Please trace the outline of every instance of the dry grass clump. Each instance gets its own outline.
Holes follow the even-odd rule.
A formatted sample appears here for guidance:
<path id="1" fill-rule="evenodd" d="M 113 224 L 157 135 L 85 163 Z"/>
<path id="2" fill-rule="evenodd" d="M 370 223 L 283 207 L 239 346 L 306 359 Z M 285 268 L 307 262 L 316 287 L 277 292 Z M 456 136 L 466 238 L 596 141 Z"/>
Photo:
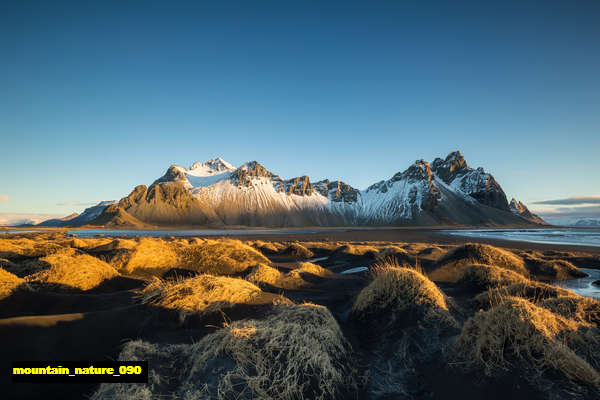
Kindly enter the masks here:
<path id="1" fill-rule="evenodd" d="M 353 305 L 353 313 L 357 318 L 362 320 L 376 318 L 383 315 L 388 317 L 396 315 L 412 315 L 433 322 L 446 324 L 451 326 L 455 325 L 455 321 L 448 312 L 448 307 L 445 297 L 436 285 L 421 273 L 414 269 L 400 267 L 389 261 L 376 267 L 376 275 L 372 282 L 360 292 Z"/>
<path id="2" fill-rule="evenodd" d="M 485 372 L 490 375 L 495 369 L 508 369 L 516 362 L 525 364 L 541 374 L 545 369 L 552 369 L 563 374 L 569 379 L 600 387 L 600 374 L 587 362 L 576 354 L 562 342 L 562 338 L 566 335 L 577 331 L 580 326 L 577 322 L 562 317 L 523 299 L 506 296 L 501 303 L 487 311 L 478 313 L 467 321 L 457 342 L 457 347 L 467 362 L 484 368 Z"/>
<path id="3" fill-rule="evenodd" d="M 371 245 L 350 244 L 346 244 L 346 245 L 339 247 L 337 250 L 344 253 L 349 254 L 361 256 L 371 256 L 379 254 L 379 249 Z"/>
<path id="4" fill-rule="evenodd" d="M 257 285 L 266 284 L 284 289 L 294 288 L 298 286 L 298 282 L 286 282 L 284 279 L 285 275 L 277 269 L 263 264 L 259 264 L 258 266 L 254 267 L 250 273 L 245 279 Z M 301 286 L 305 284 L 303 280 L 300 284 Z"/>
<path id="5" fill-rule="evenodd" d="M 278 247 L 277 247 L 271 243 L 267 242 L 266 243 L 260 246 L 256 246 L 256 247 L 261 253 L 266 254 L 275 254 L 279 251 Z"/>
<path id="6" fill-rule="evenodd" d="M 111 259 L 110 264 L 124 273 L 131 274 L 142 274 L 159 275 L 172 268 L 176 267 L 179 263 L 180 258 L 176 246 L 169 242 L 159 238 L 152 238 L 144 237 L 136 241 L 125 239 L 117 239 L 106 246 L 107 250 L 115 250 L 119 253 Z"/>
<path id="7" fill-rule="evenodd" d="M 439 261 L 440 264 L 456 263 L 461 265 L 480 264 L 492 265 L 511 270 L 526 276 L 528 272 L 522 259 L 516 255 L 506 250 L 500 249 L 486 244 L 468 243 L 454 248 L 448 251 Z"/>
<path id="8" fill-rule="evenodd" d="M 357 373 L 352 367 L 352 350 L 335 320 L 327 308 L 310 304 L 277 307 L 275 313 L 262 320 L 244 320 L 231 323 L 193 344 L 161 345 L 138 341 L 128 342 L 118 358 L 124 360 L 148 360 L 150 367 L 148 384 L 102 384 L 91 399 L 144 399 L 167 398 L 206 399 L 310 399 L 357 398 L 359 382 Z"/>
<path id="9" fill-rule="evenodd" d="M 464 285 L 469 286 L 475 289 L 480 290 L 519 283 L 528 280 L 527 278 L 520 274 L 510 270 L 490 265 L 475 264 L 465 267 L 460 273 L 457 282 Z"/>
<path id="10" fill-rule="evenodd" d="M 298 260 L 303 259 L 309 259 L 314 257 L 314 253 L 302 245 L 298 243 L 290 243 L 289 246 L 281 253 L 284 255 L 290 256 Z"/>
<path id="11" fill-rule="evenodd" d="M 538 305 L 566 318 L 574 319 L 579 322 L 592 324 L 597 326 L 600 325 L 600 301 L 592 298 L 574 295 L 575 296 L 551 298 L 541 301 Z"/>
<path id="12" fill-rule="evenodd" d="M 130 250 L 134 250 L 140 244 L 136 240 L 130 239 L 126 239 L 118 238 L 108 242 L 104 241 L 98 245 L 90 249 L 90 252 L 97 252 L 112 251 L 124 249 Z M 158 240 L 151 238 L 143 238 L 153 241 Z"/>
<path id="13" fill-rule="evenodd" d="M 575 294 L 568 290 L 540 282 L 528 280 L 523 281 L 499 288 L 493 288 L 488 291 L 475 296 L 474 300 L 481 305 L 494 305 L 502 301 L 503 297 L 517 297 L 526 299 L 532 302 L 537 303 L 545 299 L 561 297 L 569 297 Z"/>
<path id="14" fill-rule="evenodd" d="M 24 284 L 24 280 L 13 274 L 4 270 L 4 269 L 0 268 L 0 300 L 4 299 L 8 297 L 20 286 Z"/>
<path id="15" fill-rule="evenodd" d="M 320 277 L 329 277 L 333 275 L 333 272 L 316 264 L 308 262 L 300 262 L 296 268 L 289 272 L 306 273 L 314 275 Z"/>
<path id="16" fill-rule="evenodd" d="M 408 252 L 404 249 L 400 247 L 396 246 L 387 246 L 379 251 L 376 257 L 376 258 L 380 259 L 384 259 L 392 257 L 398 259 L 406 259 L 408 255 Z"/>
<path id="17" fill-rule="evenodd" d="M 321 241 L 313 241 L 301 242 L 302 245 L 307 248 L 311 250 L 324 251 L 333 251 L 338 247 L 338 243 L 336 242 L 332 242 L 325 240 Z"/>
<path id="18" fill-rule="evenodd" d="M 433 261 L 437 260 L 442 257 L 445 253 L 446 252 L 443 248 L 436 246 L 430 246 L 425 248 L 418 252 L 418 257 L 422 259 L 432 260 Z"/>
<path id="19" fill-rule="evenodd" d="M 569 262 L 564 260 L 550 260 L 543 262 L 536 267 L 536 273 L 541 275 L 550 277 L 554 279 L 560 280 L 588 276 L 584 272 L 580 271 L 576 266 Z"/>
<path id="20" fill-rule="evenodd" d="M 276 254 L 281 251 L 287 248 L 287 246 L 283 244 L 278 242 L 274 242 L 259 240 L 251 241 L 245 243 L 251 246 L 258 250 L 264 254 Z"/>
<path id="21" fill-rule="evenodd" d="M 83 253 L 75 249 L 63 249 L 55 253 L 42 258 L 38 260 L 48 266 L 48 268 L 27 276 L 26 281 L 33 283 L 63 285 L 69 288 L 84 290 L 92 289 L 97 286 L 105 280 L 113 278 L 119 275 L 115 269 L 106 263 L 96 258 Z"/>
<path id="22" fill-rule="evenodd" d="M 20 237 L 16 238 L 0 238 L 0 258 L 10 259 L 22 257 L 42 257 L 53 253 L 63 248 L 60 244 L 50 240 L 46 240 L 42 238 L 37 238 Z"/>
<path id="23" fill-rule="evenodd" d="M 270 264 L 270 261 L 265 256 L 255 249 L 245 244 L 238 240 L 224 239 L 219 240 L 208 240 L 203 244 L 182 249 L 180 253 L 180 261 L 177 267 L 203 273 L 218 274 L 226 275 L 238 273 L 244 271 L 249 267 L 261 264 Z"/>
<path id="24" fill-rule="evenodd" d="M 242 279 L 204 274 L 189 278 L 172 281 L 163 280 L 156 278 L 141 291 L 142 302 L 170 309 L 179 310 L 182 319 L 191 314 L 198 313 L 210 313 L 234 306 L 236 304 L 269 304 L 285 302 L 284 298 L 267 293 L 248 281 Z"/>
<path id="25" fill-rule="evenodd" d="M 295 289 L 307 286 L 311 285 L 302 278 L 302 274 L 309 274 L 320 277 L 328 277 L 333 275 L 333 272 L 318 265 L 306 262 L 298 264 L 298 267 L 292 270 L 287 273 L 283 273 L 275 268 L 262 264 L 254 268 L 245 279 L 258 285 L 266 284 L 283 289 Z"/>

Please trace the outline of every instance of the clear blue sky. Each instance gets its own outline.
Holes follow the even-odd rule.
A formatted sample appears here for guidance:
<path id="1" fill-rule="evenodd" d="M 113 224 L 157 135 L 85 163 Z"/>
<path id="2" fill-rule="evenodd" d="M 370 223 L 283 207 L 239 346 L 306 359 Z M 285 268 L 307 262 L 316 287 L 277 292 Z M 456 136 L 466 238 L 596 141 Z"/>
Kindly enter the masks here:
<path id="1" fill-rule="evenodd" d="M 473 167 L 480 166 L 493 173 L 508 194 L 529 203 L 569 197 L 599 195 L 598 158 L 600 147 L 600 1 L 486 2 L 372 2 L 273 1 L 209 2 L 5 1 L 0 4 L 0 213 L 68 213 L 82 210 L 84 206 L 62 205 L 121 198 L 137 184 L 149 184 L 174 163 L 185 165 L 219 156 L 236 165 L 255 159 L 284 178 L 307 174 L 313 179 L 341 179 L 359 188 L 389 177 L 421 157 L 429 161 L 459 148 Z"/>

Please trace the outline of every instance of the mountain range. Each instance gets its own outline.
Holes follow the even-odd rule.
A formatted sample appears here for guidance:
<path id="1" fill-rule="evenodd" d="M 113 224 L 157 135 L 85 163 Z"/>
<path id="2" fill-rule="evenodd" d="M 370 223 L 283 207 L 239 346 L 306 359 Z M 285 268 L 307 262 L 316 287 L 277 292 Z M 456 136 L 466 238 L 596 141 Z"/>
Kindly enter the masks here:
<path id="1" fill-rule="evenodd" d="M 173 165 L 149 186 L 139 185 L 119 201 L 103 202 L 87 209 L 81 214 L 43 222 L 40 226 L 81 226 L 85 225 L 110 227 L 193 226 L 217 227 L 232 226 L 292 227 L 309 226 L 399 226 L 424 225 L 531 226 L 545 223 L 542 219 L 530 212 L 524 204 L 514 199 L 509 203 L 499 183 L 482 168 L 471 168 L 459 151 L 431 161 L 417 160 L 405 170 L 378 182 L 363 190 L 359 190 L 342 181 L 328 179 L 312 182 L 307 175 L 284 180 L 256 161 L 248 162 L 237 168 L 220 158 L 194 163 L 188 168 Z"/>

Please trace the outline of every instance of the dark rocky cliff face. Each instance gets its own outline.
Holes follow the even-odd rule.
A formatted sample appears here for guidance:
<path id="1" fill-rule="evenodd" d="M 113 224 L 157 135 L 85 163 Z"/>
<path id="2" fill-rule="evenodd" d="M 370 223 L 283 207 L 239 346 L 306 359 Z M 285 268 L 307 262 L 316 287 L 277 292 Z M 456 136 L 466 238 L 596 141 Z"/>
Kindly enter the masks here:
<path id="1" fill-rule="evenodd" d="M 281 178 L 274 174 L 269 171 L 256 161 L 252 161 L 247 163 L 243 166 L 237 169 L 231 174 L 230 179 L 233 183 L 239 186 L 250 186 L 251 182 L 253 178 L 273 178 L 276 180 L 281 181 Z"/>
<path id="2" fill-rule="evenodd" d="M 293 194 L 303 196 L 308 196 L 312 195 L 314 191 L 313 186 L 310 181 L 308 176 L 302 176 L 282 181 L 278 181 L 276 187 L 278 191 L 282 191 L 289 195 Z"/>
<path id="3" fill-rule="evenodd" d="M 360 192 L 351 186 L 341 181 L 330 181 L 327 179 L 319 181 L 314 184 L 315 191 L 335 202 L 340 202 L 353 203 L 357 202 Z"/>
<path id="4" fill-rule="evenodd" d="M 449 154 L 444 160 L 437 158 L 432 162 L 432 170 L 444 183 L 455 186 L 475 199 L 480 203 L 485 205 L 507 211 L 509 211 L 508 202 L 505 194 L 501 187 L 491 174 L 485 172 L 483 168 L 474 169 L 469 167 L 463 156 L 460 152 L 456 151 Z"/>

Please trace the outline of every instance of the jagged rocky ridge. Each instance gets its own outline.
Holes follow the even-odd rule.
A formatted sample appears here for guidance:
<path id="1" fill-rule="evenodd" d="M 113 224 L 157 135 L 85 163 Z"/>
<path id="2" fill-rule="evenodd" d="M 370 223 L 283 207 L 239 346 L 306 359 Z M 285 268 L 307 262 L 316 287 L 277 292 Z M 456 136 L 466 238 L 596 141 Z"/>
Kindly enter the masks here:
<path id="1" fill-rule="evenodd" d="M 541 219 L 528 211 L 524 205 L 517 203 L 518 208 L 511 208 L 499 183 L 481 168 L 472 169 L 459 152 L 453 152 L 443 159 L 437 158 L 431 163 L 419 159 L 406 170 L 361 191 L 341 181 L 324 180 L 312 183 L 307 175 L 285 180 L 253 160 L 237 168 L 219 158 L 202 163 L 196 162 L 189 168 L 173 165 L 168 168 L 165 174 L 148 187 L 140 185 L 106 212 L 119 216 L 119 223 L 130 220 L 145 224 L 168 226 L 266 226 L 274 227 L 311 226 L 437 225 L 444 224 L 482 225 L 489 226 L 516 225 L 522 226 L 544 223 Z M 112 226 L 112 220 L 103 213 L 88 224 Z"/>
<path id="2" fill-rule="evenodd" d="M 509 207 L 510 211 L 528 220 L 541 224 L 545 224 L 545 221 L 537 215 L 530 212 L 530 211 L 522 202 L 518 201 L 514 198 L 512 198 Z"/>

